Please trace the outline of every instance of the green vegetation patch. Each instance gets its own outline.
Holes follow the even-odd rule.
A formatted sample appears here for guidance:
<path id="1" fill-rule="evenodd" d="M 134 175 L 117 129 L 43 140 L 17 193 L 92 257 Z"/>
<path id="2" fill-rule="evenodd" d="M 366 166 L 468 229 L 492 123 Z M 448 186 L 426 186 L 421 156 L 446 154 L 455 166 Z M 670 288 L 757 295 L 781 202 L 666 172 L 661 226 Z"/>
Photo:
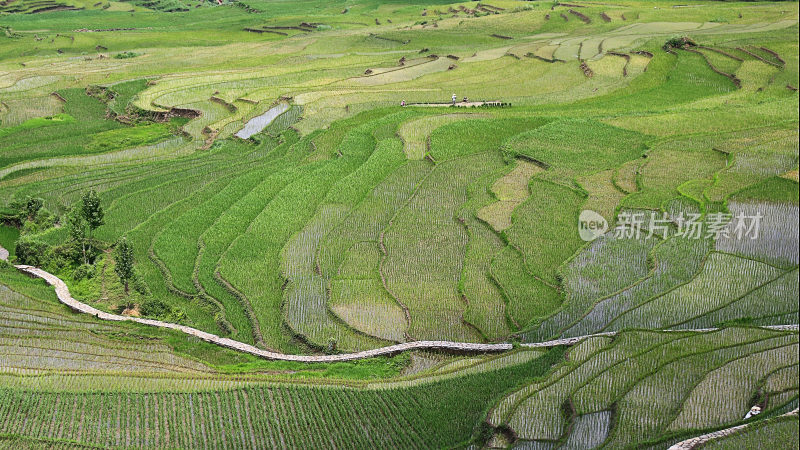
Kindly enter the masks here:
<path id="1" fill-rule="evenodd" d="M 556 168 L 561 168 L 576 172 L 596 171 L 618 167 L 625 162 L 640 157 L 646 149 L 647 136 L 640 133 L 611 126 L 593 120 L 575 119 L 555 121 L 518 136 L 510 142 L 508 147 L 512 151 Z"/>
<path id="2" fill-rule="evenodd" d="M 22 123 L 22 124 L 6 128 L 0 128 L 0 138 L 16 133 L 36 128 L 45 127 L 53 125 L 72 123 L 76 120 L 68 114 L 63 113 L 52 116 L 30 119 Z"/>
<path id="3" fill-rule="evenodd" d="M 731 200 L 738 201 L 761 201 L 798 204 L 800 201 L 800 190 L 796 181 L 780 177 L 773 177 L 753 186 L 738 192 L 732 196 Z"/>
<path id="4" fill-rule="evenodd" d="M 19 237 L 20 232 L 17 228 L 6 225 L 0 225 L 0 246 L 6 249 L 9 253 L 9 257 L 15 257 L 15 250 L 16 242 Z"/>
<path id="5" fill-rule="evenodd" d="M 104 152 L 144 145 L 157 142 L 165 139 L 171 135 L 170 128 L 166 124 L 154 123 L 155 124 L 142 125 L 107 131 L 95 134 L 91 136 L 91 140 L 86 144 L 86 150 L 95 153 Z"/>

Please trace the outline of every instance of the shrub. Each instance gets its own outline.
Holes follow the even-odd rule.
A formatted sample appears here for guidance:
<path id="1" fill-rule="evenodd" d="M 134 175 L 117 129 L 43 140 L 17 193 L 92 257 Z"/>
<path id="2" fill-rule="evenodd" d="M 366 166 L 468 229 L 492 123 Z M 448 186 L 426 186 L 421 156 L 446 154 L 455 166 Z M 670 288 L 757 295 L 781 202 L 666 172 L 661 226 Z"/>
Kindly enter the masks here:
<path id="1" fill-rule="evenodd" d="M 28 238 L 23 236 L 17 241 L 16 250 L 17 261 L 21 264 L 25 264 L 40 267 L 46 265 L 52 252 L 52 248 L 47 244 L 33 238 Z"/>
<path id="2" fill-rule="evenodd" d="M 162 318 L 166 316 L 171 312 L 171 308 L 167 304 L 160 300 L 151 298 L 146 300 L 141 304 L 140 309 L 141 314 L 145 316 L 153 317 Z"/>
<path id="3" fill-rule="evenodd" d="M 185 312 L 180 308 L 172 307 L 161 300 L 152 298 L 148 298 L 140 304 L 139 311 L 143 316 L 154 318 L 167 322 L 174 323 L 180 323 L 185 322 L 187 317 Z"/>
<path id="4" fill-rule="evenodd" d="M 140 55 L 136 52 L 126 51 L 120 53 L 114 55 L 115 60 L 116 59 L 125 59 L 134 58 Z"/>
<path id="5" fill-rule="evenodd" d="M 57 220 L 57 216 L 46 208 L 40 208 L 37 213 L 35 218 L 35 222 L 39 229 L 44 230 L 50 228 L 55 224 Z"/>
<path id="6" fill-rule="evenodd" d="M 163 318 L 165 322 L 176 323 L 182 323 L 186 321 L 187 317 L 186 312 L 179 308 L 172 308 L 168 314 Z"/>
<path id="7" fill-rule="evenodd" d="M 673 37 L 666 41 L 663 47 L 665 49 L 673 48 L 677 48 L 696 47 L 697 46 L 696 42 L 687 36 L 681 37 Z"/>
<path id="8" fill-rule="evenodd" d="M 77 267 L 73 273 L 73 280 L 79 281 L 85 279 L 92 279 L 95 274 L 95 267 L 90 264 L 82 264 Z"/>
<path id="9" fill-rule="evenodd" d="M 24 210 L 25 216 L 30 220 L 35 220 L 39 211 L 43 206 L 43 200 L 40 198 L 32 198 L 28 197 L 25 203 Z"/>
<path id="10" fill-rule="evenodd" d="M 148 296 L 152 294 L 149 287 L 143 277 L 142 278 L 139 274 L 135 274 L 132 283 L 133 290 L 144 296 Z"/>
<path id="11" fill-rule="evenodd" d="M 21 231 L 21 235 L 33 235 L 39 232 L 40 230 L 39 226 L 34 222 L 30 221 L 26 221 L 22 223 Z"/>
<path id="12" fill-rule="evenodd" d="M 102 249 L 97 245 L 97 241 L 87 242 L 85 246 L 78 242 L 72 241 L 59 247 L 72 262 L 79 265 L 85 264 L 88 265 L 93 265 L 98 257 L 102 254 Z"/>

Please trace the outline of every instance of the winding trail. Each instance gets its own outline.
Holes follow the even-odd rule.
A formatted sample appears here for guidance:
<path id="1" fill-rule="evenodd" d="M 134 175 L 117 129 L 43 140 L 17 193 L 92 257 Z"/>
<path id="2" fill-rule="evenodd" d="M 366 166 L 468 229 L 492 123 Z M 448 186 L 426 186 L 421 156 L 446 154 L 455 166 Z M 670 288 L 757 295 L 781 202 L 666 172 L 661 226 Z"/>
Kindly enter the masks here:
<path id="1" fill-rule="evenodd" d="M 411 107 L 452 107 L 450 106 L 468 108 L 473 107 L 490 106 L 499 107 L 504 105 L 504 102 L 500 101 L 458 101 L 455 103 L 417 103 L 405 105 Z"/>
<path id="2" fill-rule="evenodd" d="M 387 346 L 375 349 L 352 353 L 328 355 L 299 355 L 285 354 L 261 349 L 229 338 L 225 338 L 187 326 L 150 319 L 125 316 L 104 312 L 77 300 L 72 297 L 66 284 L 60 278 L 41 269 L 30 265 L 15 265 L 14 267 L 22 272 L 42 279 L 54 287 L 58 300 L 76 311 L 94 316 L 100 319 L 119 322 L 128 321 L 179 331 L 217 345 L 268 359 L 313 363 L 324 363 L 350 361 L 421 349 L 437 349 L 469 353 L 503 352 L 513 349 L 513 345 L 509 343 L 486 344 L 448 341 L 415 341 Z M 605 332 L 590 335 L 558 339 L 543 342 L 519 344 L 523 348 L 546 348 L 564 345 L 572 345 L 588 337 L 605 336 L 613 336 L 618 332 Z M 776 330 L 797 331 L 799 325 L 779 325 L 762 327 Z M 716 327 L 707 329 L 677 330 L 665 330 L 668 331 L 683 332 L 690 331 L 701 332 L 716 331 Z M 7 261 L 8 252 L 0 246 L 0 259 Z"/>
<path id="3" fill-rule="evenodd" d="M 750 427 L 755 424 L 759 424 L 763 421 L 755 421 L 721 430 L 684 440 L 675 444 L 670 446 L 668 450 L 690 450 L 702 445 L 710 441 L 728 436 Z M 778 417 L 798 416 L 798 409 L 796 409 Z"/>

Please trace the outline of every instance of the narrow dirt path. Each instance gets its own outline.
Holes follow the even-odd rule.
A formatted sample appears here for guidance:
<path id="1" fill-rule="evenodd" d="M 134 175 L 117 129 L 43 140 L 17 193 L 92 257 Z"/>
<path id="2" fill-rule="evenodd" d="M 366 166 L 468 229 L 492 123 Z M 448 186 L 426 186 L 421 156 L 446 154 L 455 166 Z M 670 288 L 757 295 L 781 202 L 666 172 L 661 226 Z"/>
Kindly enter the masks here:
<path id="1" fill-rule="evenodd" d="M 117 321 L 131 321 L 151 326 L 176 330 L 196 337 L 204 341 L 271 360 L 281 360 L 314 363 L 323 363 L 349 361 L 399 353 L 411 350 L 428 349 L 437 349 L 469 353 L 503 352 L 513 349 L 512 343 L 485 344 L 447 341 L 414 341 L 353 353 L 329 355 L 294 355 L 265 350 L 231 339 L 222 337 L 187 326 L 155 320 L 114 314 L 101 311 L 77 300 L 72 297 L 66 284 L 58 277 L 39 268 L 27 265 L 14 265 L 18 270 L 35 277 L 41 278 L 54 287 L 58 300 L 76 311 L 94 316 L 102 320 Z M 613 336 L 617 332 L 606 332 L 583 336 L 559 339 L 535 343 L 523 343 L 520 347 L 531 348 L 546 348 L 564 345 L 572 345 L 588 337 L 601 336 Z M 762 327 L 769 329 L 791 331 L 798 331 L 798 325 L 778 325 Z M 716 327 L 705 329 L 681 330 L 667 330 L 665 331 L 684 332 L 689 331 L 702 332 L 715 331 Z M 0 246 L 0 259 L 7 261 L 7 252 Z"/>
<path id="2" fill-rule="evenodd" d="M 498 107 L 503 106 L 504 102 L 498 101 L 458 101 L 455 103 L 417 103 L 405 105 L 411 107 L 452 107 L 450 106 L 459 107 L 470 107 L 493 106 Z"/>
<path id="3" fill-rule="evenodd" d="M 755 424 L 761 423 L 759 421 L 758 421 L 748 423 L 717 431 L 692 438 L 682 441 L 670 446 L 668 450 L 690 450 L 702 445 L 710 441 L 731 435 L 748 428 Z M 798 408 L 788 413 L 784 414 L 779 417 L 798 416 Z"/>

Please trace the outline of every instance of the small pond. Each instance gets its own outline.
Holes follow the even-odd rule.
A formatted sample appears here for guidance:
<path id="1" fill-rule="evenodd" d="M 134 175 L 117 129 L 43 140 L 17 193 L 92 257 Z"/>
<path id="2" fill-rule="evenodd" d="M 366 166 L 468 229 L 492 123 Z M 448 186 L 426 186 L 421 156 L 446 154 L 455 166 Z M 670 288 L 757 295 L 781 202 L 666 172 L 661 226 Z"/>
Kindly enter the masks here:
<path id="1" fill-rule="evenodd" d="M 247 139 L 263 130 L 277 117 L 289 109 L 289 104 L 285 103 L 280 103 L 264 113 L 249 120 L 242 129 L 235 133 L 235 136 L 243 139 Z"/>

